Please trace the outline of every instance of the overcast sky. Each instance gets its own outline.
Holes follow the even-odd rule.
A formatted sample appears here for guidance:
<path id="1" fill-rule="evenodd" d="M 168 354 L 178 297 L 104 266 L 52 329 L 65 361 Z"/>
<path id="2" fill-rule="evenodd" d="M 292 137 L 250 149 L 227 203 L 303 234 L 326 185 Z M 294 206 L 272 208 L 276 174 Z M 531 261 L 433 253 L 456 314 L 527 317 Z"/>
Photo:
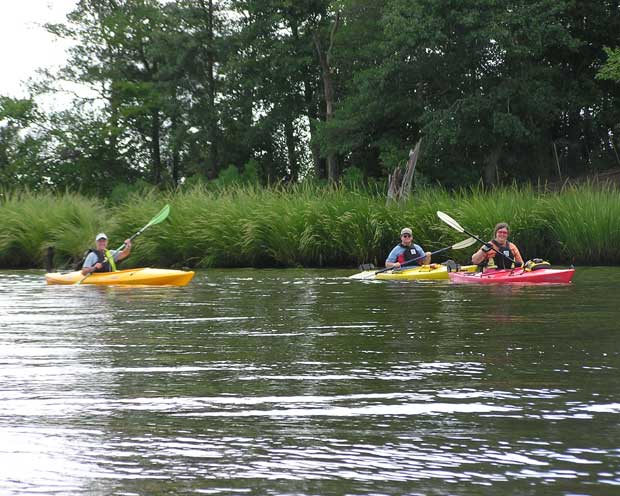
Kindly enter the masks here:
<path id="1" fill-rule="evenodd" d="M 24 84 L 28 78 L 34 76 L 37 68 L 42 67 L 56 67 L 63 64 L 66 58 L 65 50 L 68 45 L 63 41 L 57 40 L 45 31 L 42 25 L 47 22 L 62 22 L 76 4 L 78 0 L 0 0 L 0 45 L 1 49 L 0 62 L 0 95 L 16 97 L 23 97 L 27 95 Z"/>

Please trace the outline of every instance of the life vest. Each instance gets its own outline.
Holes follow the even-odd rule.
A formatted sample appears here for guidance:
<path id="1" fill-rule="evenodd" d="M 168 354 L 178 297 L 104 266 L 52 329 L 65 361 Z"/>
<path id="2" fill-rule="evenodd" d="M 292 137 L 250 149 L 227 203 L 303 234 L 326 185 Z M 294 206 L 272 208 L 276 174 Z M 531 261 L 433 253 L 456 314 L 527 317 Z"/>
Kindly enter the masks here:
<path id="1" fill-rule="evenodd" d="M 102 264 L 102 269 L 96 269 L 95 272 L 109 272 L 118 271 L 112 254 L 109 250 L 105 250 L 105 252 L 102 252 L 95 250 L 90 249 L 88 253 L 93 252 L 97 255 L 97 262 Z"/>
<path id="2" fill-rule="evenodd" d="M 406 247 L 401 244 L 399 245 L 405 250 L 400 254 L 398 255 L 397 260 L 401 265 L 404 263 L 417 258 L 420 257 L 413 244 L 409 247 Z"/>
<path id="3" fill-rule="evenodd" d="M 500 254 L 490 250 L 487 261 L 493 261 L 495 268 L 500 269 L 510 269 L 513 267 L 513 263 L 506 257 L 511 257 L 509 258 L 515 259 L 515 255 L 512 249 L 512 245 L 508 240 L 505 245 L 501 245 L 495 240 L 490 241 L 495 247 Z"/>

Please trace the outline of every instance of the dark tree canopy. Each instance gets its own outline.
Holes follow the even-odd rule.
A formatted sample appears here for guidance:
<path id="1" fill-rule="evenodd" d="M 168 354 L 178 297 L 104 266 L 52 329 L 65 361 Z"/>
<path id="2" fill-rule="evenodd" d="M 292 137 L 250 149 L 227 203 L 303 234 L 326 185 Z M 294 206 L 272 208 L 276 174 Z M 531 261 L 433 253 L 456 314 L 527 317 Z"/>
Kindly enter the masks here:
<path id="1" fill-rule="evenodd" d="M 107 195 L 117 186 L 140 182 L 173 187 L 185 182 L 214 180 L 231 174 L 267 185 L 313 178 L 338 182 L 340 175 L 383 181 L 398 164 L 404 162 L 414 144 L 422 138 L 422 148 L 416 174 L 418 183 L 441 183 L 448 187 L 483 182 L 487 184 L 555 179 L 558 175 L 580 175 L 619 166 L 620 122 L 620 2 L 607 0 L 331 0 L 80 0 L 63 24 L 47 26 L 52 33 L 75 41 L 65 68 L 33 84 L 31 100 L 0 99 L 0 178 L 3 186 L 56 187 Z M 62 80 L 90 87 L 92 97 L 77 97 L 73 105 L 61 111 L 41 112 L 35 104 L 37 94 L 54 92 Z"/>

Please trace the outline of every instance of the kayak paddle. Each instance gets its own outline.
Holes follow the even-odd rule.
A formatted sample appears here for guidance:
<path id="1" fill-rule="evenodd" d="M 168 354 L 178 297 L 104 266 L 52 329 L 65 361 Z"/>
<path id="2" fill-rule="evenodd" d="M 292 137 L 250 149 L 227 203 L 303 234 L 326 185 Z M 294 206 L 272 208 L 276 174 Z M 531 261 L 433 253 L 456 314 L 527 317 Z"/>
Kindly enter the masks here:
<path id="1" fill-rule="evenodd" d="M 479 242 L 484 245 L 488 244 L 483 241 L 478 237 L 472 234 L 467 231 L 455 220 L 445 213 L 441 211 L 436 212 L 440 219 L 454 229 L 462 233 L 464 233 L 474 238 Z M 491 242 L 491 249 L 511 262 L 517 266 L 517 262 L 512 258 L 502 253 L 495 248 Z"/>
<path id="2" fill-rule="evenodd" d="M 152 226 L 160 223 L 165 220 L 168 216 L 170 211 L 170 206 L 165 204 L 165 207 L 143 227 L 129 238 L 129 241 L 131 241 L 138 236 L 148 228 Z M 85 280 L 94 272 L 90 272 L 92 273 L 87 274 L 77 282 L 74 284 L 79 285 Z M 121 251 L 126 247 L 125 242 L 115 251 L 117 252 Z M 104 263 L 109 260 L 109 256 L 105 256 Z"/>
<path id="3" fill-rule="evenodd" d="M 433 255 L 446 251 L 450 249 L 460 249 L 465 248 L 477 242 L 476 238 L 470 237 L 453 245 L 442 248 L 430 253 Z M 390 270 L 399 270 L 392 267 L 390 267 L 375 272 L 371 274 L 367 274 L 366 276 L 360 275 L 359 279 L 366 279 L 374 276 L 378 274 L 386 272 Z M 422 255 L 411 260 L 405 262 L 399 267 L 401 268 L 406 266 L 421 259 L 426 257 L 426 255 Z"/>

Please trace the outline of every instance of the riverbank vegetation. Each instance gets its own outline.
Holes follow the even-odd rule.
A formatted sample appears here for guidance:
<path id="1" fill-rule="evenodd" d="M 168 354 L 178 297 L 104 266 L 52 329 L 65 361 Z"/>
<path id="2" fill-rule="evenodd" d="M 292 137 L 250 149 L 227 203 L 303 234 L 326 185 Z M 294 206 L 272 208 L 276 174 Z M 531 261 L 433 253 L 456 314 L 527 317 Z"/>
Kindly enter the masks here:
<path id="1" fill-rule="evenodd" d="M 585 184 L 553 192 L 532 186 L 513 186 L 489 189 L 473 188 L 450 192 L 440 188 L 428 188 L 416 191 L 406 203 L 386 203 L 384 194 L 360 188 L 328 187 L 306 184 L 287 188 L 261 188 L 253 186 L 226 187 L 214 189 L 198 185 L 168 193 L 149 188 L 128 194 L 122 201 L 112 202 L 72 193 L 57 195 L 50 193 L 16 192 L 0 195 L 0 268 L 43 267 L 48 247 L 54 247 L 56 268 L 68 269 L 94 242 L 94 235 L 102 230 L 108 234 L 111 248 L 115 248 L 144 225 L 168 202 L 172 211 L 166 221 L 151 228 L 135 240 L 135 248 L 125 266 L 190 267 L 351 267 L 370 262 L 380 266 L 390 249 L 398 242 L 398 232 L 403 225 L 412 227 L 416 241 L 429 251 L 450 245 L 466 237 L 443 224 L 436 216 L 436 210 L 446 211 L 469 231 L 490 239 L 495 222 L 507 220 L 512 228 L 511 239 L 517 243 L 526 258 L 541 257 L 558 264 L 610 265 L 620 263 L 620 205 L 617 186 Z M 447 257 L 464 263 L 471 254 L 469 250 L 445 253 Z"/>

